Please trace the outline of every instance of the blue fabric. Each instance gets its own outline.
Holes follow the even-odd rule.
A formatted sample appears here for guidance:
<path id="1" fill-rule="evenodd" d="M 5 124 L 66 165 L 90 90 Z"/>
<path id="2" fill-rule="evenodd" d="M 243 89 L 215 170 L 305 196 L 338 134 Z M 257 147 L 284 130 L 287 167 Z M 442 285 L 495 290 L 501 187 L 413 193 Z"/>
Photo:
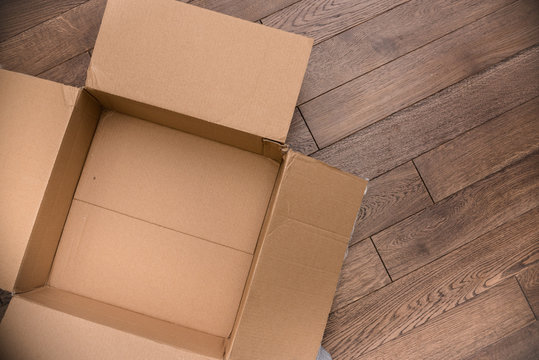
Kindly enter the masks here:
<path id="1" fill-rule="evenodd" d="M 319 352 L 317 356 L 316 360 L 332 360 L 332 359 L 328 352 L 322 347 L 320 347 Z"/>

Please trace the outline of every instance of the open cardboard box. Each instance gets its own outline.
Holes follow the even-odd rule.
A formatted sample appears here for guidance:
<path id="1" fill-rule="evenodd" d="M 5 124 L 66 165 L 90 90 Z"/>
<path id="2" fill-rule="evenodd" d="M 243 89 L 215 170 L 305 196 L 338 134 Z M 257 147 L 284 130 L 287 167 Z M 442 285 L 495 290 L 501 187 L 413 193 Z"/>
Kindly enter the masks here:
<path id="1" fill-rule="evenodd" d="M 0 70 L 0 287 L 16 293 L 0 326 L 0 358 L 13 359 L 309 359 L 315 359 L 323 333 L 347 245 L 367 182 L 291 150 L 284 143 L 312 44 L 312 40 L 170 0 L 125 2 L 109 0 L 83 90 L 11 72 Z"/>

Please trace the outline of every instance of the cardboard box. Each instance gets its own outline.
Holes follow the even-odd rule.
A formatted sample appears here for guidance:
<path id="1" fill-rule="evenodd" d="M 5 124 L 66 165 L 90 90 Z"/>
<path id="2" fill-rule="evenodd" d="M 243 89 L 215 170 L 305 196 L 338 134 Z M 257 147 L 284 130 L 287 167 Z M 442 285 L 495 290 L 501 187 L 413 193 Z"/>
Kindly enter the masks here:
<path id="1" fill-rule="evenodd" d="M 312 40 L 170 0 L 109 0 L 88 72 L 86 87 L 78 89 L 12 72 L 0 70 L 0 287 L 16 293 L 0 326 L 0 357 L 11 359 L 267 359 L 314 359 L 321 341 L 346 248 L 367 182 L 293 151 L 284 144 L 312 44 Z"/>

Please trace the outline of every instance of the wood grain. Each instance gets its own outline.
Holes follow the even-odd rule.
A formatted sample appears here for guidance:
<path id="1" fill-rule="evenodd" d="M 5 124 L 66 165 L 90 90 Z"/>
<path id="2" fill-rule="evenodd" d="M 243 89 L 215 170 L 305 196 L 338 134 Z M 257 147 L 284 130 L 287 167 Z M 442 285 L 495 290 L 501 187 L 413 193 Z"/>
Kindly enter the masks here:
<path id="1" fill-rule="evenodd" d="M 323 148 L 344 137 L 421 100 L 528 47 L 535 45 L 539 40 L 539 25 L 536 14 L 539 10 L 539 3 L 534 0 L 520 0 L 451 33 L 431 43 L 316 98 L 299 107 L 318 145 Z"/>
<path id="2" fill-rule="evenodd" d="M 55 18 L 34 27 L 1 43 L 0 44 L 0 63 L 6 69 L 20 72 L 32 75 L 36 75 L 45 71 L 86 51 L 94 46 L 105 5 L 106 0 L 91 0 L 70 10 Z"/>
<path id="3" fill-rule="evenodd" d="M 514 107 L 539 95 L 539 82 L 528 80 L 539 78 L 539 47 L 534 47 L 483 72 L 467 79 L 350 136 L 312 155 L 331 165 L 363 177 L 372 178 L 390 170 L 482 123 L 507 111 Z"/>
<path id="4" fill-rule="evenodd" d="M 346 258 L 343 265 L 332 307 L 332 312 L 345 306 L 378 289 L 391 282 L 391 281 L 370 239 L 368 238 L 350 247 Z"/>
<path id="5" fill-rule="evenodd" d="M 434 201 L 438 201 L 471 184 L 499 170 L 539 149 L 539 97 L 524 104 L 422 155 L 414 161 Z"/>
<path id="6" fill-rule="evenodd" d="M 412 0 L 333 37 L 319 44 L 313 48 L 298 102 L 301 104 L 317 96 L 395 59 L 490 13 L 515 0 L 478 1 L 474 0 Z"/>
<path id="7" fill-rule="evenodd" d="M 367 192 L 364 197 L 362 203 L 351 240 L 352 244 L 390 226 L 423 209 L 433 203 L 423 183 L 412 162 L 408 162 L 369 182 Z"/>
<path id="8" fill-rule="evenodd" d="M 519 274 L 517 278 L 528 301 L 532 309 L 536 316 L 539 316 L 539 259 L 535 259 L 538 261 L 535 264 Z"/>
<path id="9" fill-rule="evenodd" d="M 258 20 L 264 17 L 284 8 L 298 1 L 299 0 L 274 0 L 270 1 L 264 0 L 194 0 L 189 3 L 197 6 L 223 13 L 229 15 L 247 20 L 254 21 Z"/>
<path id="10" fill-rule="evenodd" d="M 539 230 L 536 225 L 539 218 L 539 209 L 536 208 L 508 222 L 445 256 L 338 310 L 330 315 L 323 343 L 324 347 L 337 359 L 351 359 L 352 355 L 359 356 L 405 334 L 468 301 L 499 283 L 532 265 L 539 252 Z M 463 322 L 468 326 L 473 326 L 468 322 Z"/>
<path id="11" fill-rule="evenodd" d="M 23 1 L 19 0 L 2 0 L 0 3 L 0 42 L 1 42 L 26 30 L 43 22 L 61 14 L 83 3 L 88 0 L 27 0 Z"/>
<path id="12" fill-rule="evenodd" d="M 318 148 L 300 113 L 298 109 L 296 108 L 292 119 L 290 128 L 287 136 L 286 143 L 294 150 L 302 153 L 308 155 L 313 153 L 318 150 Z"/>
<path id="13" fill-rule="evenodd" d="M 316 44 L 358 24 L 370 19 L 409 0 L 343 0 L 339 1 L 329 0 L 302 0 L 282 10 L 262 19 L 262 23 L 266 25 L 313 38 Z"/>
<path id="14" fill-rule="evenodd" d="M 466 360 L 505 360 L 509 359 L 514 360 L 533 360 L 539 357 L 539 321 L 534 321 L 533 323 L 505 337 L 499 341 L 486 347 L 475 353 L 471 356 L 466 358 Z"/>
<path id="15" fill-rule="evenodd" d="M 493 343 L 516 330 L 520 329 L 536 319 L 527 306 L 525 298 L 518 291 L 518 285 L 513 277 L 467 303 L 448 312 L 412 331 L 408 334 L 384 345 L 372 352 L 360 357 L 351 356 L 350 359 L 393 359 L 396 354 L 403 359 L 425 359 L 434 360 L 457 359 L 470 354 L 482 347 Z"/>
<path id="16" fill-rule="evenodd" d="M 87 70 L 90 60 L 90 56 L 88 52 L 85 52 L 60 64 L 45 72 L 41 73 L 38 77 L 62 83 L 68 85 L 79 87 L 83 87 L 85 83 Z"/>
<path id="17" fill-rule="evenodd" d="M 535 153 L 495 174 L 468 187 L 416 214 L 376 234 L 372 238 L 393 280 L 398 278 L 440 257 L 515 217 L 539 205 L 539 154 Z"/>

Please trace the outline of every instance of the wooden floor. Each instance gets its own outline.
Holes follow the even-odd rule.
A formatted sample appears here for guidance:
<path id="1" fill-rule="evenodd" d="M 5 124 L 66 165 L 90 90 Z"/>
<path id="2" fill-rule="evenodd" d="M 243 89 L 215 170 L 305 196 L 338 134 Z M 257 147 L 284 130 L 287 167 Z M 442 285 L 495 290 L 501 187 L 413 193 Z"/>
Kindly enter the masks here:
<path id="1" fill-rule="evenodd" d="M 293 148 L 340 168 L 371 180 L 349 250 L 322 345 L 337 359 L 539 359 L 539 343 L 539 161 L 539 1 L 530 0 L 192 0 L 192 4 L 315 38 L 315 43 L 288 139 Z M 106 0 L 8 0 L 0 3 L 0 63 L 5 68 L 77 86 L 82 86 Z"/>

